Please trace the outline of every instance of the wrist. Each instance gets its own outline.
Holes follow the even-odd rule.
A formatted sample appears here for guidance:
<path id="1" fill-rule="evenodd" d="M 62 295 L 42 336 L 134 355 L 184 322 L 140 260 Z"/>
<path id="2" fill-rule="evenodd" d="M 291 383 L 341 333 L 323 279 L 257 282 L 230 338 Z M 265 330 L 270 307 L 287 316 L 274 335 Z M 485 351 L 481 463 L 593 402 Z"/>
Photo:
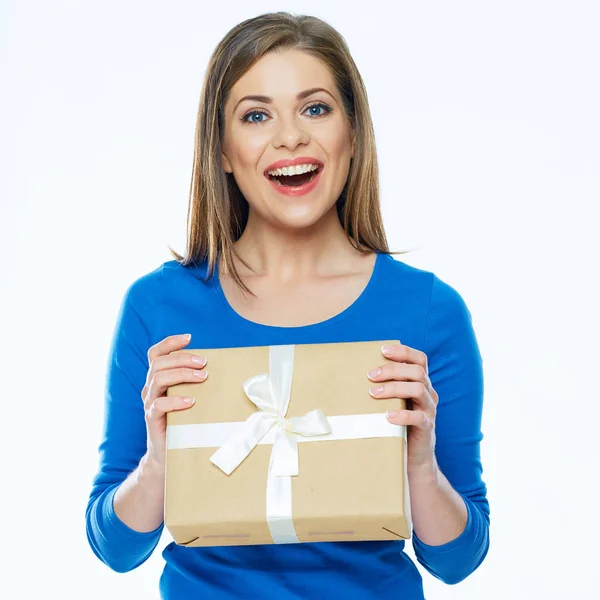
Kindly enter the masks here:
<path id="1" fill-rule="evenodd" d="M 432 457 L 431 459 L 419 464 L 413 465 L 409 464 L 407 468 L 407 474 L 411 482 L 417 482 L 415 481 L 438 484 L 440 471 L 435 457 Z"/>
<path id="2" fill-rule="evenodd" d="M 164 486 L 165 476 L 165 461 L 155 457 L 152 453 L 149 452 L 144 455 L 140 461 L 138 471 L 138 479 L 143 487 L 151 487 Z"/>

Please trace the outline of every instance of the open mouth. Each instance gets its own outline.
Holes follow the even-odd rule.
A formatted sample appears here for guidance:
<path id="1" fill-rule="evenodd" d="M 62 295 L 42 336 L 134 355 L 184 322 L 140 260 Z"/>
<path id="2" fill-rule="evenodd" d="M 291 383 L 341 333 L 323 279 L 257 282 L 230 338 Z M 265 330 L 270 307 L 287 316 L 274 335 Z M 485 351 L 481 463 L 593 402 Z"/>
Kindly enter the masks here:
<path id="1" fill-rule="evenodd" d="M 311 182 L 319 174 L 323 167 L 319 166 L 316 170 L 301 174 L 295 175 L 287 175 L 275 176 L 267 174 L 268 178 L 279 186 L 288 187 L 300 187 Z"/>

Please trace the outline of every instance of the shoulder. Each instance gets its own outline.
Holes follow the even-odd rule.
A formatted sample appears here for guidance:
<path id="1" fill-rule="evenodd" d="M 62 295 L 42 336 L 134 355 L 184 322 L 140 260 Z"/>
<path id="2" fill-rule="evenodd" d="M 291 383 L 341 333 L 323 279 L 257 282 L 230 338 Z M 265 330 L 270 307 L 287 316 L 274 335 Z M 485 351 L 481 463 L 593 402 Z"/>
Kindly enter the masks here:
<path id="1" fill-rule="evenodd" d="M 121 298 L 121 308 L 122 318 L 131 318 L 130 316 L 136 315 L 144 320 L 148 318 L 150 314 L 158 309 L 160 297 L 160 290 L 162 279 L 163 264 L 150 271 L 139 274 L 127 284 Z"/>
<path id="2" fill-rule="evenodd" d="M 426 331 L 426 338 L 446 330 L 460 328 L 472 321 L 471 314 L 463 297 L 456 287 L 432 271 L 415 267 L 405 263 L 391 255 L 384 255 L 382 262 L 380 284 L 384 289 L 401 300 L 404 307 L 411 305 L 416 308 L 414 314 L 423 315 Z"/>
<path id="3" fill-rule="evenodd" d="M 471 313 L 462 295 L 457 288 L 442 277 L 432 271 L 416 268 L 389 256 L 385 262 L 386 281 L 385 285 L 386 289 L 394 289 L 396 297 L 399 301 L 403 311 L 407 312 L 412 323 L 418 323 L 421 333 L 419 337 L 422 341 L 421 349 L 426 353 L 430 362 L 430 368 L 435 374 L 441 366 L 448 366 L 455 358 L 464 366 L 469 357 L 473 357 L 475 366 L 482 362 Z"/>
<path id="4" fill-rule="evenodd" d="M 381 284 L 391 291 L 392 289 L 403 295 L 407 294 L 416 299 L 421 303 L 429 300 L 435 276 L 433 272 L 413 266 L 404 262 L 399 258 L 389 254 L 382 254 L 380 258 L 380 267 L 379 271 Z"/>
<path id="5" fill-rule="evenodd" d="M 159 265 L 151 271 L 140 274 L 128 287 L 128 293 L 135 295 L 157 294 L 166 286 L 171 287 L 181 285 L 190 280 L 204 280 L 207 273 L 207 260 L 191 265 L 184 265 L 175 260 L 170 260 Z"/>
<path id="6" fill-rule="evenodd" d="M 381 257 L 382 267 L 388 274 L 392 274 L 398 277 L 408 278 L 409 280 L 416 281 L 431 279 L 433 273 L 429 271 L 415 267 L 405 262 L 403 262 L 401 258 L 390 254 L 382 253 Z"/>
<path id="7" fill-rule="evenodd" d="M 215 286 L 214 279 L 206 279 L 208 268 L 207 261 L 186 266 L 175 260 L 168 260 L 149 271 L 143 272 L 133 279 L 126 288 L 123 298 L 123 308 L 130 308 L 144 318 L 154 320 L 158 312 L 162 312 L 173 298 L 193 297 L 198 301 L 207 294 L 210 298 L 210 288 Z"/>

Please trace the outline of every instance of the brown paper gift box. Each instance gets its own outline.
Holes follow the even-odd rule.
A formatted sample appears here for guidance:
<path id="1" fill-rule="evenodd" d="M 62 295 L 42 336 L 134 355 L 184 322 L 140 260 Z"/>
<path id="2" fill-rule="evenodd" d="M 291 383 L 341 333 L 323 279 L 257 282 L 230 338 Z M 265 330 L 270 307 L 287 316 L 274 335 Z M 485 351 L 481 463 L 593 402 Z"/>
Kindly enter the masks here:
<path id="1" fill-rule="evenodd" d="M 408 539 L 411 534 L 410 502 L 406 469 L 406 439 L 401 436 L 362 439 L 310 441 L 298 445 L 299 475 L 292 477 L 292 519 L 299 542 L 389 540 Z M 274 544 L 266 519 L 266 487 L 272 444 L 258 444 L 231 474 L 227 475 L 209 460 L 219 447 L 168 449 L 166 463 L 165 524 L 177 544 L 189 546 L 216 546 Z M 381 345 L 399 340 L 366 342 L 295 345 L 291 396 L 286 418 L 302 415 L 320 407 L 326 416 L 373 414 L 406 407 L 405 400 L 397 398 L 375 400 L 367 390 L 374 385 L 367 377 L 367 370 L 391 361 L 381 354 Z M 258 410 L 245 394 L 242 382 L 253 376 L 269 372 L 269 346 L 179 351 L 207 357 L 208 378 L 204 382 L 178 384 L 167 389 L 167 395 L 193 396 L 197 401 L 191 408 L 167 413 L 167 426 L 203 423 L 242 422 Z"/>

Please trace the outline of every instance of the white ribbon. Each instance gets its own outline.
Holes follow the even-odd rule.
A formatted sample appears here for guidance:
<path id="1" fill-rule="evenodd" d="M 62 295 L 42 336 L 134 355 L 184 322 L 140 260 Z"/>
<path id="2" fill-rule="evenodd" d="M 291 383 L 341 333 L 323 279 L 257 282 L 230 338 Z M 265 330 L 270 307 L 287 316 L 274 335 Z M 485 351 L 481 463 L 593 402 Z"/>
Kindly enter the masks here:
<path id="1" fill-rule="evenodd" d="M 294 358 L 294 345 L 278 345 L 269 347 L 269 374 L 261 374 L 247 379 L 243 385 L 246 395 L 260 409 L 243 422 L 167 426 L 167 449 L 221 446 L 209 459 L 227 475 L 232 473 L 258 444 L 273 443 L 267 478 L 266 505 L 266 518 L 274 544 L 299 543 L 293 523 L 291 477 L 298 475 L 298 442 L 379 437 L 406 437 L 406 427 L 391 424 L 383 413 L 326 417 L 321 409 L 315 409 L 300 417 L 285 418 L 290 403 Z"/>
<path id="2" fill-rule="evenodd" d="M 313 437 L 297 437 L 297 443 L 328 441 L 351 440 L 388 437 L 405 437 L 405 426 L 392 425 L 387 419 L 385 413 L 374 413 L 330 416 L 326 418 L 331 428 L 331 433 Z M 245 422 L 226 422 L 172 425 L 167 427 L 167 449 L 206 448 L 216 448 L 225 444 L 245 426 Z M 276 431 L 273 427 L 256 445 L 266 445 L 275 443 Z"/>
<path id="3" fill-rule="evenodd" d="M 244 382 L 243 387 L 248 398 L 256 405 L 259 411 L 251 415 L 234 435 L 211 456 L 211 461 L 229 476 L 271 429 L 275 428 L 275 439 L 270 462 L 269 473 L 276 477 L 298 475 L 298 457 L 297 436 L 317 436 L 331 433 L 331 428 L 322 410 L 316 409 L 300 417 L 285 418 L 290 402 L 294 355 L 294 345 L 270 346 L 270 374 L 263 374 L 252 377 Z"/>
<path id="4" fill-rule="evenodd" d="M 298 475 L 298 455 L 297 436 L 317 436 L 331 433 L 331 428 L 323 412 L 319 408 L 299 417 L 285 418 L 290 400 L 294 358 L 294 345 L 282 345 L 269 347 L 269 374 L 254 375 L 242 384 L 246 394 L 259 410 L 246 420 L 241 429 L 213 454 L 210 460 L 228 475 L 242 462 L 266 434 L 274 428 L 276 432 L 267 475 L 266 509 L 267 521 L 274 543 L 299 543 L 292 521 L 292 509 L 291 476 Z"/>

